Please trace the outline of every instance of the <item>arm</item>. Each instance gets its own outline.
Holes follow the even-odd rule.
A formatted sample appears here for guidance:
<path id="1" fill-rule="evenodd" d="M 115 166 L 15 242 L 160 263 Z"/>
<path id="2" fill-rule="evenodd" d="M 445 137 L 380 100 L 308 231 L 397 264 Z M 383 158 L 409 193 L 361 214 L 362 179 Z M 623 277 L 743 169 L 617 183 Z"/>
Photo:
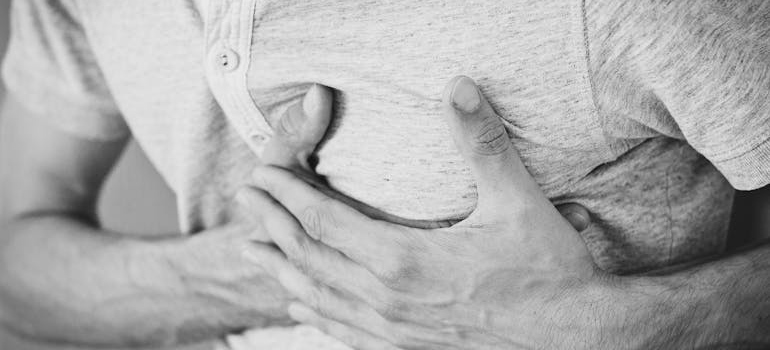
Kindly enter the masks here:
<path id="1" fill-rule="evenodd" d="M 766 243 L 724 257 L 676 271 L 666 271 L 654 276 L 626 277 L 622 279 L 622 286 L 614 296 L 619 313 L 626 315 L 621 318 L 628 328 L 634 330 L 632 338 L 639 348 L 677 348 L 686 347 L 730 349 L 758 349 L 767 347 L 770 341 L 770 246 Z"/>
<path id="2" fill-rule="evenodd" d="M 99 141 L 75 136 L 56 127 L 12 99 L 4 106 L 0 142 L 2 223 L 0 238 L 0 319 L 4 326 L 21 335 L 42 340 L 94 345 L 121 346 L 129 345 L 148 346 L 184 343 L 207 339 L 252 327 L 290 323 L 285 308 L 291 297 L 263 269 L 244 260 L 242 255 L 265 244 L 268 234 L 253 225 L 252 215 L 259 215 L 261 210 L 246 213 L 241 221 L 186 237 L 177 233 L 158 239 L 100 230 L 94 209 L 100 186 L 125 144 L 125 138 L 114 141 Z M 307 160 L 324 134 L 330 120 L 331 91 L 316 85 L 306 97 L 287 110 L 261 158 L 264 163 L 281 165 L 312 176 Z M 371 208 L 361 207 L 367 212 L 389 218 Z"/>
<path id="3" fill-rule="evenodd" d="M 629 325 L 649 330 L 644 340 L 647 347 L 682 345 L 702 342 L 713 347 L 726 348 L 761 347 L 770 341 L 768 337 L 770 306 L 770 228 L 767 224 L 768 205 L 770 201 L 770 186 L 755 191 L 739 193 L 734 209 L 729 245 L 735 247 L 729 254 L 657 271 L 644 277 L 625 277 L 627 289 L 642 298 L 621 301 L 633 321 Z M 651 312 L 638 313 L 639 309 L 671 311 L 665 316 Z M 640 302 L 647 308 L 638 308 Z"/>
<path id="4" fill-rule="evenodd" d="M 6 327 L 24 336 L 61 343 L 113 346 L 181 343 L 210 338 L 249 327 L 288 322 L 284 306 L 289 296 L 261 268 L 245 262 L 241 255 L 267 234 L 249 223 L 257 211 L 236 217 L 225 227 L 213 227 L 188 238 L 177 234 L 152 240 L 100 229 L 94 210 L 100 186 L 121 150 L 130 131 L 121 114 L 90 44 L 78 2 L 67 0 L 13 2 L 13 23 L 8 50 L 3 62 L 3 79 L 11 99 L 5 107 L 0 148 L 2 225 L 0 231 L 0 322 Z M 316 119 L 311 128 L 293 118 L 270 143 L 278 143 L 271 161 L 292 166 L 312 152 L 329 119 Z"/>
<path id="5" fill-rule="evenodd" d="M 598 269 L 576 231 L 562 220 L 521 163 L 499 119 L 466 77 L 447 85 L 444 104 L 454 140 L 476 179 L 478 195 L 477 208 L 468 218 L 447 229 L 419 230 L 368 219 L 354 210 L 319 193 L 291 173 L 270 167 L 260 167 L 254 174 L 256 184 L 265 191 L 252 191 L 253 202 L 273 214 L 262 218 L 265 225 L 284 228 L 268 232 L 290 232 L 273 238 L 286 256 L 273 250 L 264 250 L 252 259 L 267 267 L 302 304 L 292 304 L 288 311 L 295 320 L 314 325 L 359 349 L 402 348 L 441 349 L 494 348 L 604 349 L 767 348 L 770 342 L 770 246 L 764 245 L 707 263 L 660 272 L 655 276 L 612 276 Z M 327 271 L 346 271 L 331 277 Z"/>
<path id="6" fill-rule="evenodd" d="M 243 254 L 263 246 L 268 234 L 254 226 L 250 216 L 262 214 L 260 209 L 246 213 L 244 221 L 202 232 L 187 238 L 174 234 L 158 239 L 107 232 L 99 228 L 94 209 L 100 186 L 125 144 L 125 138 L 114 141 L 95 141 L 53 128 L 48 121 L 11 99 L 3 111 L 0 161 L 3 211 L 0 245 L 0 323 L 15 333 L 40 340 L 110 346 L 151 346 L 184 343 L 207 339 L 248 328 L 276 324 L 290 324 L 285 306 L 291 299 L 284 289 L 260 268 L 243 259 Z M 331 92 L 316 84 L 304 99 L 287 110 L 261 157 L 261 162 L 283 166 L 315 178 L 306 160 L 323 135 L 330 120 Z M 346 198 L 341 199 L 376 217 L 415 226 L 440 227 L 442 223 L 413 221 L 396 218 Z"/>
<path id="7" fill-rule="evenodd" d="M 288 299 L 281 288 L 256 267 L 241 259 L 241 252 L 248 247 L 255 232 L 249 225 L 218 228 L 187 238 L 178 235 L 152 240 L 99 229 L 94 209 L 100 186 L 125 144 L 125 140 L 109 141 L 94 141 L 76 137 L 52 127 L 46 121 L 24 109 L 19 103 L 9 100 L 3 110 L 0 141 L 2 178 L 2 225 L 0 232 L 0 322 L 12 332 L 39 340 L 95 345 L 116 346 L 163 345 L 208 339 L 235 330 L 277 322 L 286 323 L 285 304 Z"/>
<path id="8" fill-rule="evenodd" d="M 588 26 L 596 91 L 600 105 L 608 115 L 625 115 L 661 133 L 683 138 L 720 170 L 736 188 L 757 190 L 737 195 L 728 247 L 733 249 L 751 243 L 751 247 L 728 255 L 656 272 L 656 276 L 624 277 L 620 296 L 615 297 L 629 329 L 636 329 L 635 338 L 646 348 L 673 348 L 695 344 L 748 344 L 767 340 L 770 292 L 770 246 L 757 243 L 770 235 L 767 219 L 768 187 L 757 189 L 768 182 L 768 129 L 770 93 L 770 79 L 766 46 L 770 23 L 766 20 L 770 7 L 766 1 L 731 1 L 628 2 L 588 1 Z M 667 113 L 647 113 L 649 105 L 665 106 Z"/>

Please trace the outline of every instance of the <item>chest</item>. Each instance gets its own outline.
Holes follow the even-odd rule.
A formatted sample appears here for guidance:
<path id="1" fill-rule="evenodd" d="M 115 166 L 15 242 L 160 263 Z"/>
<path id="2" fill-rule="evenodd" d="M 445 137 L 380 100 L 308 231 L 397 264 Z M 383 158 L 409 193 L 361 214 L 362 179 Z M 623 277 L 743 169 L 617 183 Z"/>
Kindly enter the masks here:
<path id="1" fill-rule="evenodd" d="M 313 81 L 337 89 L 333 127 L 319 152 L 318 172 L 327 177 L 332 185 L 349 195 L 391 212 L 426 219 L 462 216 L 473 208 L 476 193 L 469 172 L 453 145 L 441 113 L 440 97 L 445 84 L 454 76 L 462 74 L 474 78 L 497 112 L 503 117 L 528 168 L 549 195 L 555 196 L 611 156 L 594 108 L 587 75 L 582 15 L 579 1 L 403 1 L 354 2 L 340 1 L 267 2 L 256 9 L 248 81 L 249 92 L 269 124 L 278 119 L 289 105 L 298 101 Z"/>
<path id="2" fill-rule="evenodd" d="M 180 152 L 191 153 L 215 140 L 225 121 L 216 111 L 216 103 L 223 107 L 231 126 L 242 135 L 256 132 L 245 119 L 275 121 L 289 105 L 299 100 L 312 82 L 327 85 L 337 90 L 333 126 L 319 150 L 318 170 L 339 191 L 397 215 L 425 219 L 460 217 L 475 206 L 475 187 L 466 166 L 457 153 L 441 114 L 440 98 L 445 84 L 459 73 L 473 78 L 504 120 L 527 167 L 549 196 L 556 197 L 594 168 L 612 159 L 594 107 L 588 77 L 581 1 L 459 1 L 255 1 L 248 33 L 236 32 L 245 22 L 229 22 L 227 10 L 215 26 L 210 13 L 196 14 L 196 8 L 163 1 L 147 0 L 129 6 L 92 4 L 89 28 L 99 62 L 136 137 L 147 146 L 173 144 L 173 152 L 163 152 L 164 147 L 148 147 L 159 164 L 176 164 Z M 250 37 L 240 66 L 247 66 L 245 86 L 220 84 L 214 90 L 204 69 L 210 46 L 222 40 L 206 40 L 207 27 L 216 28 L 217 38 Z M 248 89 L 249 102 L 257 107 L 254 113 L 234 116 L 230 101 L 214 101 L 209 88 L 218 96 L 237 95 L 240 88 Z M 146 17 L 155 14 L 159 17 L 148 27 Z M 117 29 L 132 35 L 114 36 Z"/>

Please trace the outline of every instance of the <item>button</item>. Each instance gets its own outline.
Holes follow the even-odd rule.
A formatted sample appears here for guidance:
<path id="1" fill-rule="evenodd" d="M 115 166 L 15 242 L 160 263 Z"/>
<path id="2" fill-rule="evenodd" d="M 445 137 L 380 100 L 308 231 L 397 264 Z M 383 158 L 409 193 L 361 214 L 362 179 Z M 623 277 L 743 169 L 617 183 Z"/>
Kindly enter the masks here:
<path id="1" fill-rule="evenodd" d="M 221 52 L 215 56 L 217 64 L 224 70 L 229 72 L 233 71 L 238 68 L 239 62 L 239 58 L 238 54 L 234 51 L 230 49 L 226 49 Z"/>

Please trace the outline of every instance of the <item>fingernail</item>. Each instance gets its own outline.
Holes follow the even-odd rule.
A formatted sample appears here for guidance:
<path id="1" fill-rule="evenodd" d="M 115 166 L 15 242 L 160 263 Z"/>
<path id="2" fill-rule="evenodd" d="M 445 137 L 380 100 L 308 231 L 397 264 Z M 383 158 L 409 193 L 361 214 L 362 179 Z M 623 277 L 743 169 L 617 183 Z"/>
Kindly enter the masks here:
<path id="1" fill-rule="evenodd" d="M 451 93 L 451 100 L 454 107 L 462 112 L 467 114 L 475 112 L 481 106 L 481 99 L 477 88 L 473 80 L 467 77 L 461 77 L 457 79 Z"/>
<path id="2" fill-rule="evenodd" d="M 565 216 L 569 222 L 575 224 L 575 229 L 578 231 L 582 231 L 586 229 L 590 223 L 588 218 L 580 213 L 574 212 L 569 212 L 565 214 Z"/>
<path id="3" fill-rule="evenodd" d="M 313 84 L 309 90 L 307 91 L 302 103 L 303 109 L 306 115 L 312 117 L 317 115 L 319 111 L 321 103 L 322 97 L 322 87 L 318 84 Z"/>

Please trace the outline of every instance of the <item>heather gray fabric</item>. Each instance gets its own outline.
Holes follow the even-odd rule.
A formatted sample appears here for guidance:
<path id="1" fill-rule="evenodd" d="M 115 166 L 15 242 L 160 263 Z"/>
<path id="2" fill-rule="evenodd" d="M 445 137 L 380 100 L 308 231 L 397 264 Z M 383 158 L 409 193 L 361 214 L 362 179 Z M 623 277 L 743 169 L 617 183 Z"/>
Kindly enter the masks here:
<path id="1" fill-rule="evenodd" d="M 274 122 L 288 106 L 301 97 L 311 80 L 339 89 L 337 113 L 330 137 L 320 150 L 318 171 L 338 190 L 394 214 L 415 219 L 462 218 L 472 210 L 476 201 L 472 178 L 453 146 L 441 117 L 440 94 L 448 78 L 461 73 L 473 77 L 507 123 L 524 161 L 549 197 L 557 203 L 571 201 L 585 205 L 593 214 L 596 223 L 584 235 L 599 265 L 614 272 L 627 272 L 661 266 L 720 251 L 725 240 L 732 190 L 717 169 L 695 151 L 695 147 L 723 169 L 742 188 L 756 187 L 768 179 L 766 168 L 750 165 L 768 151 L 767 145 L 750 151 L 768 138 L 766 61 L 746 59 L 755 53 L 711 61 L 725 54 L 721 37 L 707 40 L 688 34 L 701 25 L 698 6 L 666 9 L 635 3 L 588 2 L 589 21 L 583 21 L 581 2 L 548 1 L 478 2 L 433 0 L 417 2 L 312 2 L 272 4 L 258 7 L 252 39 L 249 83 L 250 93 L 269 122 Z M 736 74 L 732 85 L 723 85 L 720 75 Z M 701 51 L 704 57 L 680 57 L 692 51 Z M 672 11 L 682 15 L 665 18 L 660 14 Z M 689 22 L 669 24 L 687 16 L 692 16 Z M 722 22 L 740 20 L 723 15 Z M 312 23 L 312 31 L 298 29 Z"/>
<path id="2" fill-rule="evenodd" d="M 577 202 L 587 207 L 595 221 L 583 236 L 598 265 L 612 272 L 625 273 L 665 266 L 723 250 L 733 189 L 756 189 L 770 183 L 770 75 L 768 2 L 676 1 L 466 1 L 258 1 L 254 0 L 188 1 L 142 0 L 127 2 L 53 1 L 16 1 L 13 37 L 3 71 L 9 91 L 68 132 L 91 138 L 114 138 L 130 131 L 177 194 L 182 228 L 189 234 L 233 219 L 229 198 L 258 161 L 259 151 L 272 134 L 270 124 L 314 82 L 338 89 L 333 127 L 320 149 L 318 170 L 339 191 L 396 215 L 416 219 L 461 218 L 472 210 L 476 196 L 471 176 L 452 144 L 438 104 L 445 83 L 460 73 L 474 78 L 497 111 L 503 116 L 527 167 L 554 203 Z"/>

